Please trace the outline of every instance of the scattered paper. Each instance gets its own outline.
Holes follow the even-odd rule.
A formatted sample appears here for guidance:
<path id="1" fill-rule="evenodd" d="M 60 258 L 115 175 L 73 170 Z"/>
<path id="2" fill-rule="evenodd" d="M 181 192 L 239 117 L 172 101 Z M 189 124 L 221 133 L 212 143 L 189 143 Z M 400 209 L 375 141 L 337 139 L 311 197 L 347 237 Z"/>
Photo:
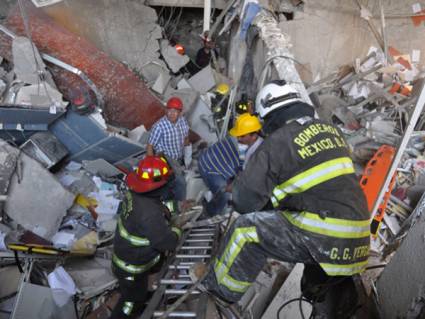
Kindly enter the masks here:
<path id="1" fill-rule="evenodd" d="M 100 192 L 103 193 L 104 196 L 113 195 L 111 194 L 117 193 L 118 190 L 116 185 L 102 181 L 102 179 L 94 175 L 93 180 L 95 183 Z"/>
<path id="2" fill-rule="evenodd" d="M 75 236 L 74 234 L 63 231 L 59 231 L 53 236 L 51 240 L 56 248 L 70 250 L 73 244 L 76 240 Z"/>
<path id="3" fill-rule="evenodd" d="M 56 304 L 60 307 L 64 306 L 69 301 L 70 297 L 76 293 L 76 286 L 73 280 L 69 274 L 65 271 L 63 267 L 57 267 L 53 272 L 48 275 L 48 282 L 50 287 L 52 291 L 53 298 Z"/>
<path id="4" fill-rule="evenodd" d="M 418 63 L 420 60 L 420 55 L 421 51 L 419 50 L 412 50 L 412 56 L 411 58 L 413 63 Z"/>
<path id="5" fill-rule="evenodd" d="M 89 197 L 96 199 L 98 205 L 95 209 L 96 213 L 100 214 L 104 214 L 113 215 L 117 213 L 119 206 L 119 205 L 121 201 L 120 200 L 113 197 L 104 192 L 96 193 L 93 192 L 89 194 Z"/>
<path id="6" fill-rule="evenodd" d="M 422 9 L 421 10 L 421 5 L 420 3 L 416 3 L 412 5 L 412 9 L 415 14 L 420 13 Z"/>

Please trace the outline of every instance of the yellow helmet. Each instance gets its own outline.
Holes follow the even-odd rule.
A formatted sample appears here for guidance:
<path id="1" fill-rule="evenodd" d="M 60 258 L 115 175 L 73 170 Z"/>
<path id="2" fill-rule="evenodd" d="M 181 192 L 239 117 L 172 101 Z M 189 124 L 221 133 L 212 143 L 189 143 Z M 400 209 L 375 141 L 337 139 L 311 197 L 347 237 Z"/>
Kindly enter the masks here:
<path id="1" fill-rule="evenodd" d="M 235 136 L 233 137 L 238 137 L 251 133 L 257 132 L 261 130 L 262 126 L 257 116 L 252 115 L 249 113 L 242 113 L 236 120 L 236 122 L 233 128 L 229 131 L 230 135 Z"/>
<path id="2" fill-rule="evenodd" d="M 215 89 L 215 92 L 220 94 L 223 95 L 227 95 L 230 89 L 228 84 L 224 83 L 221 83 L 217 85 Z"/>

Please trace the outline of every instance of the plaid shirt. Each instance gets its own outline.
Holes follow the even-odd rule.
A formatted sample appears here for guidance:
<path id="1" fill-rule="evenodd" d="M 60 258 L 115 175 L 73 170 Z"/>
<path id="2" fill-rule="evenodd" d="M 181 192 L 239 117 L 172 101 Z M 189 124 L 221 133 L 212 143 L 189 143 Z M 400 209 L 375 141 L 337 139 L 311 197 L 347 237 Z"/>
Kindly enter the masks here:
<path id="1" fill-rule="evenodd" d="M 153 145 L 154 149 L 156 153 L 163 153 L 167 156 L 176 160 L 181 160 L 183 156 L 184 141 L 188 134 L 189 130 L 189 126 L 187 122 L 183 117 L 179 117 L 176 123 L 174 124 L 169 121 L 166 116 L 164 116 L 154 124 L 151 131 L 148 143 Z"/>

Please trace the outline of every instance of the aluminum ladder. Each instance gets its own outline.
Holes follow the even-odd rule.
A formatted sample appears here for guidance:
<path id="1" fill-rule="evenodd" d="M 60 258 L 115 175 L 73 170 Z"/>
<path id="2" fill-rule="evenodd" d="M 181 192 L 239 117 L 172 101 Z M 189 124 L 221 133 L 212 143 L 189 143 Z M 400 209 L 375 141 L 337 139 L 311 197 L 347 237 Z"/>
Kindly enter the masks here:
<path id="1" fill-rule="evenodd" d="M 186 293 L 193 285 L 189 275 L 189 270 L 192 265 L 197 262 L 203 262 L 208 263 L 216 248 L 216 240 L 219 230 L 218 225 L 208 225 L 190 229 L 184 233 L 180 244 L 176 250 L 176 254 L 172 262 L 164 266 L 161 272 L 162 276 L 159 285 L 147 306 L 140 319 L 160 318 L 167 310 L 167 307 L 173 303 L 176 299 Z M 195 310 L 188 311 L 178 310 L 179 307 L 167 316 L 169 318 L 196 318 L 201 319 L 205 318 L 209 296 L 195 289 L 188 298 L 192 300 L 196 297 L 197 305 Z"/>

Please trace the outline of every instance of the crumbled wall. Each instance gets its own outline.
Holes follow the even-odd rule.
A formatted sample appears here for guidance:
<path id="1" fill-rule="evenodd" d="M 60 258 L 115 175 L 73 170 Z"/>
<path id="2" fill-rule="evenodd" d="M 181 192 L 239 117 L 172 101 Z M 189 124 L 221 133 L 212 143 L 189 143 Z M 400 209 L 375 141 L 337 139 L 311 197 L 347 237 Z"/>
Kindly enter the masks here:
<path id="1" fill-rule="evenodd" d="M 10 9 L 17 1 L 18 0 L 1 0 L 0 3 L 0 24 L 4 18 L 5 19 Z"/>
<path id="2" fill-rule="evenodd" d="M 290 36 L 293 47 L 292 51 L 296 59 L 306 67 L 311 69 L 313 79 L 319 76 L 324 77 L 344 64 L 353 64 L 356 58 L 362 59 L 367 53 L 370 46 L 379 47 L 365 20 L 360 17 L 360 12 L 355 1 L 334 0 L 314 1 L 305 1 L 304 12 L 296 12 L 294 20 L 281 22 L 280 26 L 283 31 Z M 410 53 L 414 48 L 422 51 L 421 61 L 425 63 L 425 44 L 423 37 L 425 26 L 414 27 L 410 18 L 388 18 L 386 20 L 386 31 L 388 38 L 388 45 L 393 46 L 403 53 Z M 415 0 L 397 1 L 393 0 L 382 0 L 387 16 L 393 15 L 412 14 L 412 4 L 419 2 Z M 368 8 L 376 19 L 372 19 L 377 29 L 381 29 L 379 0 L 361 1 L 363 3 L 368 3 Z"/>
<path id="3" fill-rule="evenodd" d="M 157 15 L 154 9 L 144 5 L 143 1 L 127 0 L 66 0 L 54 5 L 46 7 L 43 10 L 59 24 L 68 30 L 87 39 L 99 49 L 105 52 L 114 58 L 120 61 L 125 62 L 134 70 L 139 70 L 146 63 L 152 61 L 162 63 L 159 59 L 159 51 L 158 39 L 162 37 L 161 29 L 157 22 Z"/>

